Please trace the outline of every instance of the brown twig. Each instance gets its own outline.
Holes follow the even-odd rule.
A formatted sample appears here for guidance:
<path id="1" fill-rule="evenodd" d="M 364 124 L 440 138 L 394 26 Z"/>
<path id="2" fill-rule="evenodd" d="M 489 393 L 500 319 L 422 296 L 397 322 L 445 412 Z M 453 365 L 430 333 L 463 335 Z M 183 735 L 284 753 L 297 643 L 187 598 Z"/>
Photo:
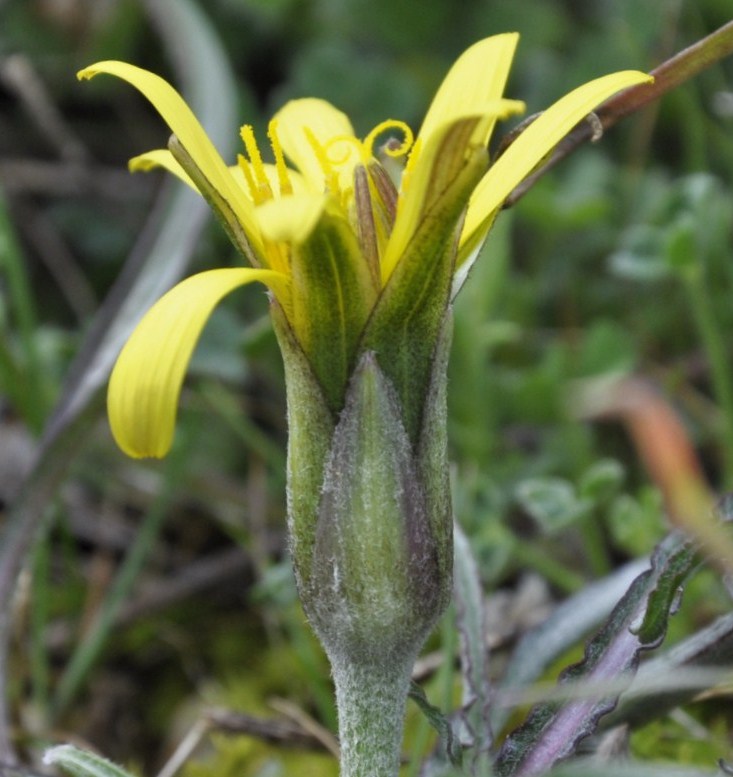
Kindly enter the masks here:
<path id="1" fill-rule="evenodd" d="M 652 84 L 641 84 L 630 88 L 614 96 L 599 106 L 595 113 L 604 132 L 623 118 L 640 110 L 660 99 L 663 95 L 691 79 L 707 68 L 733 53 L 733 20 L 709 35 L 676 54 L 650 72 L 655 79 Z M 506 200 L 504 208 L 511 207 L 533 187 L 539 179 L 560 162 L 594 137 L 594 122 L 583 121 L 561 141 L 545 164 L 515 188 Z"/>
<path id="2" fill-rule="evenodd" d="M 266 719 L 252 716 L 244 713 L 223 709 L 211 709 L 205 715 L 212 728 L 227 733 L 248 735 L 273 744 L 312 750 L 318 750 L 322 751 L 327 749 L 322 739 L 303 729 L 299 724 L 287 719 Z"/>
<path id="3" fill-rule="evenodd" d="M 705 476 L 703 468 L 684 424 L 671 404 L 647 381 L 634 377 L 627 377 L 614 382 L 597 381 L 582 385 L 574 400 L 575 411 L 587 418 L 617 417 L 622 419 L 639 454 L 652 479 L 661 492 L 670 521 L 697 541 L 712 563 L 728 574 L 733 570 L 733 543 L 727 530 L 716 516 L 714 508 L 715 498 Z"/>
<path id="4" fill-rule="evenodd" d="M 13 54 L 0 61 L 0 82 L 15 93 L 40 132 L 44 135 L 52 147 L 56 148 L 61 158 L 68 161 L 84 162 L 90 158 L 85 146 L 65 120 L 63 115 L 54 102 L 45 84 L 29 58 L 22 54 Z"/>
<path id="5" fill-rule="evenodd" d="M 285 699 L 274 697 L 269 700 L 270 706 L 276 711 L 283 715 L 309 735 L 319 741 L 324 748 L 330 752 L 336 759 L 340 758 L 339 742 L 335 736 L 310 716 L 298 705 Z"/>
<path id="6" fill-rule="evenodd" d="M 37 195 L 57 197 L 92 195 L 114 202 L 129 201 L 131 196 L 149 190 L 151 183 L 145 183 L 145 177 L 133 177 L 124 169 L 77 162 L 59 162 L 25 158 L 15 158 L 5 157 L 0 159 L 0 181 L 5 191 L 9 194 Z"/>
<path id="7" fill-rule="evenodd" d="M 143 617 L 148 617 L 180 602 L 232 581 L 247 581 L 252 571 L 252 560 L 240 547 L 233 547 L 187 563 L 185 568 L 168 578 L 160 578 L 143 585 L 139 594 L 121 607 L 115 620 L 115 626 L 120 628 L 128 625 Z M 51 625 L 46 637 L 46 644 L 49 649 L 56 651 L 66 648 L 74 636 L 74 627 L 71 622 L 64 620 Z"/>

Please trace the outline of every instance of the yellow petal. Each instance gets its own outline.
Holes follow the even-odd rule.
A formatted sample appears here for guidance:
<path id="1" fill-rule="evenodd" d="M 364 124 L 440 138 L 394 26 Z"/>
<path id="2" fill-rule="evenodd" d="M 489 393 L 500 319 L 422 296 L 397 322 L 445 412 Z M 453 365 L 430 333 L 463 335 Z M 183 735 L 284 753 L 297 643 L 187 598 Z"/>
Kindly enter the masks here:
<path id="1" fill-rule="evenodd" d="M 511 192 L 557 144 L 570 130 L 605 100 L 617 92 L 634 85 L 653 80 L 649 75 L 636 71 L 622 71 L 593 80 L 567 94 L 555 103 L 527 127 L 488 171 L 477 187 L 469 203 L 461 239 L 461 249 L 468 250 L 483 239 L 486 229 L 493 219 L 495 212 Z"/>
<path id="2" fill-rule="evenodd" d="M 341 185 L 350 180 L 350 173 L 358 160 L 358 155 L 352 150 L 358 147 L 359 141 L 355 138 L 353 129 L 348 117 L 325 100 L 314 98 L 305 98 L 288 102 L 273 118 L 277 123 L 277 133 L 284 152 L 300 171 L 314 192 L 323 192 L 327 182 L 326 170 L 327 160 L 320 158 L 308 134 L 326 154 L 329 158 L 338 160 L 342 157 L 347 157 L 343 166 L 334 167 Z M 344 144 L 329 145 L 335 138 L 344 138 Z"/>
<path id="3" fill-rule="evenodd" d="M 323 195 L 313 194 L 299 194 L 271 200 L 258 207 L 256 211 L 262 233 L 268 239 L 274 241 L 282 241 L 295 244 L 301 244 L 309 237 L 316 225 L 326 205 L 327 197 Z"/>
<path id="4" fill-rule="evenodd" d="M 480 113 L 461 114 L 454 112 L 448 120 L 436 121 L 428 137 L 421 135 L 420 141 L 414 148 L 402 177 L 396 219 L 381 262 L 381 275 L 383 284 L 388 279 L 423 218 L 480 149 L 485 156 L 485 139 L 498 118 L 504 118 L 524 110 L 524 102 L 497 98 L 476 107 Z"/>
<path id="5" fill-rule="evenodd" d="M 502 96 L 519 36 L 515 33 L 507 33 L 487 38 L 471 46 L 455 62 L 441 84 L 429 108 L 418 136 L 426 139 L 441 124 L 465 115 L 484 113 L 484 107 Z M 491 122 L 486 128 L 482 142 L 487 142 L 495 122 Z"/>
<path id="6" fill-rule="evenodd" d="M 287 278 L 273 271 L 247 268 L 228 268 L 209 271 L 192 276 L 174 287 L 152 306 L 139 323 L 119 355 L 110 379 L 107 400 L 109 420 L 113 436 L 121 449 L 132 457 L 162 457 L 169 451 L 172 442 L 178 401 L 184 376 L 193 351 L 205 324 L 214 308 L 223 297 L 237 287 L 256 281 L 267 284 L 278 295 L 287 292 Z"/>
<path id="7" fill-rule="evenodd" d="M 148 71 L 126 63 L 115 61 L 101 61 L 82 70 L 76 75 L 80 79 L 89 79 L 101 73 L 112 75 L 126 81 L 136 88 L 151 102 L 214 189 L 219 192 L 239 221 L 255 247 L 259 249 L 259 239 L 251 205 L 241 195 L 224 162 L 203 128 L 178 92 L 162 78 Z"/>
<path id="8" fill-rule="evenodd" d="M 177 177 L 195 191 L 199 192 L 194 183 L 173 156 L 167 149 L 156 149 L 139 155 L 130 159 L 128 165 L 131 172 L 147 172 L 156 168 L 163 168 Z"/>
<path id="9" fill-rule="evenodd" d="M 405 253 L 408 245 L 428 212 L 445 193 L 467 163 L 471 147 L 470 140 L 478 125 L 488 120 L 481 116 L 467 116 L 449 123 L 441 123 L 429 137 L 425 146 L 413 149 L 413 154 L 419 154 L 419 159 L 409 161 L 403 179 L 395 222 L 380 263 L 382 284 L 384 285 Z M 477 174 L 476 181 L 485 167 L 485 159 L 484 166 Z"/>

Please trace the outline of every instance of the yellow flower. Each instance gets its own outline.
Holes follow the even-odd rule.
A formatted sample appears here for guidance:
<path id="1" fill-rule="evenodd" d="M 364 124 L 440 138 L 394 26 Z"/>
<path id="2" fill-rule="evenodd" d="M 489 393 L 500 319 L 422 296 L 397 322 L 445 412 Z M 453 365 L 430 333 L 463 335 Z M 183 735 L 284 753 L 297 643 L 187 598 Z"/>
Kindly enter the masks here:
<path id="1" fill-rule="evenodd" d="M 465 277 L 506 197 L 577 123 L 615 92 L 650 79 L 635 70 L 615 73 L 590 82 L 566 95 L 533 122 L 493 165 L 488 165 L 486 148 L 496 121 L 523 110 L 523 104 L 502 97 L 518 36 L 504 33 L 475 43 L 456 61 L 436 94 L 416 138 L 402 121 L 384 121 L 363 139 L 356 137 L 348 117 L 325 101 L 313 98 L 290 101 L 271 120 L 268 133 L 274 163 L 263 163 L 251 126 L 240 129 L 245 152 L 228 168 L 180 95 L 164 79 L 130 64 L 102 61 L 79 72 L 80 79 L 107 72 L 135 86 L 156 108 L 173 133 L 169 150 L 156 150 L 131 159 L 131 169 L 165 167 L 205 196 L 250 267 L 218 269 L 192 276 L 170 290 L 145 315 L 119 356 L 109 384 L 108 409 L 112 432 L 120 447 L 131 456 L 164 456 L 171 444 L 180 389 L 191 354 L 213 307 L 229 292 L 254 280 L 266 284 L 273 296 L 273 309 L 282 317 L 307 359 L 333 416 L 342 409 L 347 383 L 361 352 L 376 350 L 403 404 L 407 432 L 415 439 L 423 400 L 410 397 L 425 390 L 436 338 L 452 295 Z M 387 175 L 385 157 L 407 157 L 398 184 Z"/>

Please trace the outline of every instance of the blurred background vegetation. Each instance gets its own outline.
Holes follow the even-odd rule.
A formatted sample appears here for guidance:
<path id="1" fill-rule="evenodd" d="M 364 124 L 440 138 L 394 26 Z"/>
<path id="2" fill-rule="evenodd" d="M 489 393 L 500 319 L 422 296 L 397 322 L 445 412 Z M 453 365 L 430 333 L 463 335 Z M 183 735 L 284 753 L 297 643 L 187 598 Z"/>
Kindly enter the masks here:
<path id="1" fill-rule="evenodd" d="M 493 33 L 517 29 L 522 37 L 507 93 L 537 112 L 574 86 L 618 68 L 648 69 L 731 19 L 730 0 L 422 0 L 209 0 L 197 10 L 174 0 L 0 0 L 0 499 L 9 508 L 51 418 L 60 423 L 84 404 L 87 423 L 72 445 L 54 452 L 64 465 L 14 600 L 8 695 L 17 747 L 29 755 L 46 741 L 80 741 L 152 775 L 187 733 L 195 740 L 204 709 L 237 710 L 257 719 L 287 721 L 290 746 L 228 731 L 220 717 L 186 768 L 186 775 L 335 775 L 328 749 L 334 719 L 327 665 L 299 610 L 285 549 L 285 408 L 281 365 L 262 292 L 243 290 L 217 311 L 199 348 L 183 395 L 176 449 L 166 462 L 131 462 L 115 449 L 104 420 L 100 387 L 110 363 L 93 355 L 119 347 L 119 335 L 142 311 L 119 303 L 140 276 L 164 288 L 183 273 L 239 261 L 219 228 L 202 216 L 193 198 L 160 174 L 128 176 L 127 158 L 166 142 L 166 128 L 145 102 L 126 85 L 102 78 L 80 86 L 74 72 L 97 59 L 124 59 L 164 75 L 187 95 L 227 157 L 234 158 L 239 123 L 252 123 L 262 137 L 268 117 L 291 96 L 320 95 L 347 112 L 362 135 L 384 118 L 404 119 L 416 128 L 434 90 L 453 59 L 473 41 Z M 641 374 L 678 410 L 713 488 L 722 494 L 733 482 L 732 303 L 733 62 L 723 62 L 572 156 L 503 216 L 458 303 L 450 389 L 450 425 L 456 516 L 470 537 L 486 587 L 493 666 L 498 676 L 517 637 L 544 617 L 556 603 L 651 548 L 666 531 L 661 499 L 618 419 L 597 422 L 578 417 L 574 388 L 581 379 Z M 707 764 L 732 756 L 729 696 L 723 688 L 633 735 L 631 751 L 640 756 Z M 706 570 L 695 578 L 668 637 L 672 643 L 730 608 L 729 596 L 718 575 Z M 448 710 L 456 699 L 449 654 L 456 642 L 449 618 L 430 644 L 422 675 L 432 702 Z M 420 757 L 433 745 L 428 728 L 411 707 L 406 750 Z M 160 235 L 183 222 L 190 230 L 170 266 Z"/>

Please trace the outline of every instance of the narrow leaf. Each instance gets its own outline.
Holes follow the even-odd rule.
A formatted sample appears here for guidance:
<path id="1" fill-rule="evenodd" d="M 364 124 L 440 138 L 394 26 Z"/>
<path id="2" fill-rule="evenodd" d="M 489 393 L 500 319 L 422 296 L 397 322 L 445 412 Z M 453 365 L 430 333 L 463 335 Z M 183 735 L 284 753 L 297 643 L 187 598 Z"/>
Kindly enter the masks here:
<path id="1" fill-rule="evenodd" d="M 9 604 L 19 574 L 48 503 L 102 409 L 100 393 L 120 348 L 144 311 L 183 274 L 207 216 L 207 208 L 193 193 L 180 189 L 168 189 L 161 199 L 118 281 L 99 312 L 62 388 L 61 396 L 45 428 L 37 459 L 5 521 L 0 534 L 0 699 L 7 698 L 4 676 L 9 628 L 7 621 L 12 610 Z M 180 0 L 161 14 L 161 28 L 169 54 L 175 57 L 184 49 L 187 53 L 182 79 L 192 103 L 206 124 L 210 136 L 221 148 L 227 144 L 227 135 L 234 123 L 235 90 L 225 55 L 208 21 L 191 2 Z M 6 707 L 0 702 L 0 752 L 10 753 Z"/>
<path id="2" fill-rule="evenodd" d="M 629 683 L 636 670 L 641 652 L 657 646 L 664 637 L 667 621 L 675 599 L 675 592 L 693 565 L 694 553 L 690 543 L 677 534 L 672 534 L 658 546 L 652 557 L 651 568 L 636 578 L 600 632 L 587 644 L 584 661 L 567 669 L 560 678 L 561 683 L 584 680 L 589 683 L 613 680 L 622 685 Z M 547 703 L 535 707 L 526 722 L 506 740 L 497 760 L 496 771 L 499 777 L 515 777 L 539 774 L 573 753 L 579 742 L 596 728 L 599 718 L 614 708 L 618 697 L 618 692 L 601 698 L 573 700 L 562 705 Z"/>
<path id="3" fill-rule="evenodd" d="M 43 760 L 46 765 L 56 765 L 75 777 L 132 777 L 131 774 L 112 762 L 89 751 L 82 750 L 71 745 L 60 745 L 46 751 Z"/>
<path id="4" fill-rule="evenodd" d="M 467 538 L 458 525 L 454 526 L 455 565 L 454 570 L 454 587 L 456 602 L 456 624 L 460 639 L 460 651 L 463 694 L 460 716 L 467 740 L 462 743 L 469 748 L 467 763 L 470 774 L 481 775 L 489 773 L 487 754 L 492 743 L 492 735 L 490 721 L 490 695 L 488 657 L 486 638 L 483 595 L 478 569 Z"/>
<path id="5" fill-rule="evenodd" d="M 441 742 L 450 761 L 453 766 L 461 766 L 463 753 L 460 744 L 454 735 L 450 721 L 438 708 L 430 704 L 422 688 L 412 681 L 408 695 L 418 706 L 430 724 L 440 736 Z"/>
<path id="6" fill-rule="evenodd" d="M 672 766 L 668 763 L 654 764 L 623 763 L 617 764 L 603 764 L 591 759 L 583 759 L 572 764 L 564 764 L 548 773 L 546 777 L 719 777 L 720 772 L 705 771 L 692 767 L 682 767 Z"/>
<path id="7" fill-rule="evenodd" d="M 733 657 L 733 613 L 719 618 L 705 628 L 679 643 L 666 653 L 644 663 L 630 688 L 624 695 L 617 709 L 602 722 L 605 729 L 625 722 L 636 727 L 661 716 L 671 709 L 689 700 L 705 688 L 720 680 L 722 672 L 728 678 Z"/>
<path id="8" fill-rule="evenodd" d="M 643 559 L 631 562 L 604 579 L 591 584 L 564 602 L 539 626 L 526 634 L 513 652 L 508 665 L 497 688 L 497 701 L 501 700 L 502 694 L 528 685 L 540 677 L 550 664 L 602 623 L 627 590 L 634 579 L 648 568 L 649 559 Z M 497 703 L 492 706 L 492 724 L 495 731 L 499 731 L 508 717 L 510 707 Z"/>

